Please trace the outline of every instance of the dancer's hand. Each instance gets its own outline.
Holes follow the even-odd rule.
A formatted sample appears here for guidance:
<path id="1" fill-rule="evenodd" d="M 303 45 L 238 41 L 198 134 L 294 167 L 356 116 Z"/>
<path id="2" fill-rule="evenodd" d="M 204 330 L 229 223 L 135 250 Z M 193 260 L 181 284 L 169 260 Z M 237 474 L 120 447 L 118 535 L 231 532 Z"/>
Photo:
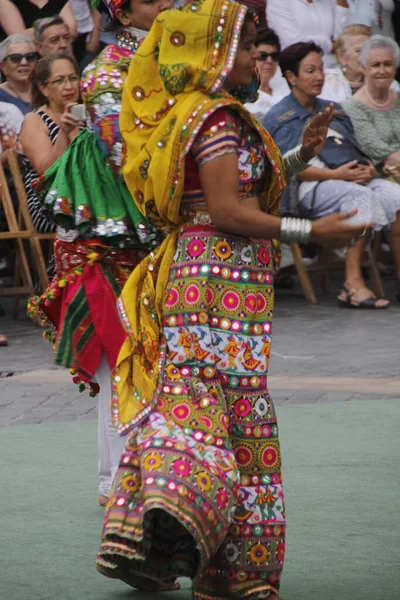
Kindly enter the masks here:
<path id="1" fill-rule="evenodd" d="M 322 112 L 317 114 L 308 124 L 304 131 L 301 150 L 302 159 L 308 162 L 314 157 L 319 155 L 323 148 L 328 132 L 330 124 L 337 114 L 333 107 L 333 102 Z"/>
<path id="2" fill-rule="evenodd" d="M 346 221 L 357 214 L 357 208 L 351 212 L 335 214 L 312 221 L 311 241 L 323 246 L 340 247 L 352 246 L 357 242 L 359 238 L 364 236 L 373 225 L 372 223 L 358 224 L 348 224 Z"/>

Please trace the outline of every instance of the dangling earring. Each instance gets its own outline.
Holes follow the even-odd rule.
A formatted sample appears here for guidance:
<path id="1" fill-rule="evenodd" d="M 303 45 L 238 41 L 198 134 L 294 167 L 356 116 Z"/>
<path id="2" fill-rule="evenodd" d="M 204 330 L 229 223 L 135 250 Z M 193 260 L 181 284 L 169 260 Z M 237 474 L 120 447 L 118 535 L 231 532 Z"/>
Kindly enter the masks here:
<path id="1" fill-rule="evenodd" d="M 343 73 L 346 73 L 347 69 L 348 68 L 344 65 L 341 65 L 341 69 Z"/>
<path id="2" fill-rule="evenodd" d="M 294 81 L 292 84 L 292 86 L 293 88 L 296 84 Z"/>

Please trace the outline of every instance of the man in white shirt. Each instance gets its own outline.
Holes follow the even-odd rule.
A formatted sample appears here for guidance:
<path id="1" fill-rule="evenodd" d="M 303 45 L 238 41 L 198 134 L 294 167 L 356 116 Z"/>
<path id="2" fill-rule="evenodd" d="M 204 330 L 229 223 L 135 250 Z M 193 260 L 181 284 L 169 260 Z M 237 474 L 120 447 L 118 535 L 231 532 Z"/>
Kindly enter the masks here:
<path id="1" fill-rule="evenodd" d="M 275 30 L 279 37 L 283 49 L 292 44 L 299 42 L 307 42 L 312 41 L 319 45 L 324 52 L 324 67 L 331 67 L 337 64 L 334 48 L 334 41 L 341 33 L 350 20 L 351 13 L 347 0 L 267 0 L 267 17 L 268 25 Z"/>

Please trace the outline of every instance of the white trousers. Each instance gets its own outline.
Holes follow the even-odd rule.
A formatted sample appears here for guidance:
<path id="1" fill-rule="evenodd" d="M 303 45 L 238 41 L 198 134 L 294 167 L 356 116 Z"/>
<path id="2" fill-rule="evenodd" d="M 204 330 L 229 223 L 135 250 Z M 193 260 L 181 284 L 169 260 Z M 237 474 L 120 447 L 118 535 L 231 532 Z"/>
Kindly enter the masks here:
<path id="1" fill-rule="evenodd" d="M 113 479 L 119 465 L 120 458 L 125 446 L 126 439 L 120 436 L 112 424 L 111 400 L 112 396 L 111 391 L 111 380 L 110 382 L 111 371 L 104 353 L 95 376 L 96 381 L 100 387 L 98 402 L 98 457 L 99 493 L 104 496 L 108 496 Z"/>

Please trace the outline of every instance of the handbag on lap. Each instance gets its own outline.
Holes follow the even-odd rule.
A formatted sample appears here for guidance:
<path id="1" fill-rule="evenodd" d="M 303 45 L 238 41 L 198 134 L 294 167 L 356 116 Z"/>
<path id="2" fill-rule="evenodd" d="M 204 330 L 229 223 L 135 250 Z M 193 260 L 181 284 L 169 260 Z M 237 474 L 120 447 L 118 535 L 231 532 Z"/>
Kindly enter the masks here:
<path id="1" fill-rule="evenodd" d="M 323 148 L 318 157 L 326 164 L 326 166 L 331 169 L 335 169 L 356 159 L 359 164 L 370 165 L 368 157 L 351 142 L 343 138 L 335 137 L 328 137 L 326 140 Z"/>

